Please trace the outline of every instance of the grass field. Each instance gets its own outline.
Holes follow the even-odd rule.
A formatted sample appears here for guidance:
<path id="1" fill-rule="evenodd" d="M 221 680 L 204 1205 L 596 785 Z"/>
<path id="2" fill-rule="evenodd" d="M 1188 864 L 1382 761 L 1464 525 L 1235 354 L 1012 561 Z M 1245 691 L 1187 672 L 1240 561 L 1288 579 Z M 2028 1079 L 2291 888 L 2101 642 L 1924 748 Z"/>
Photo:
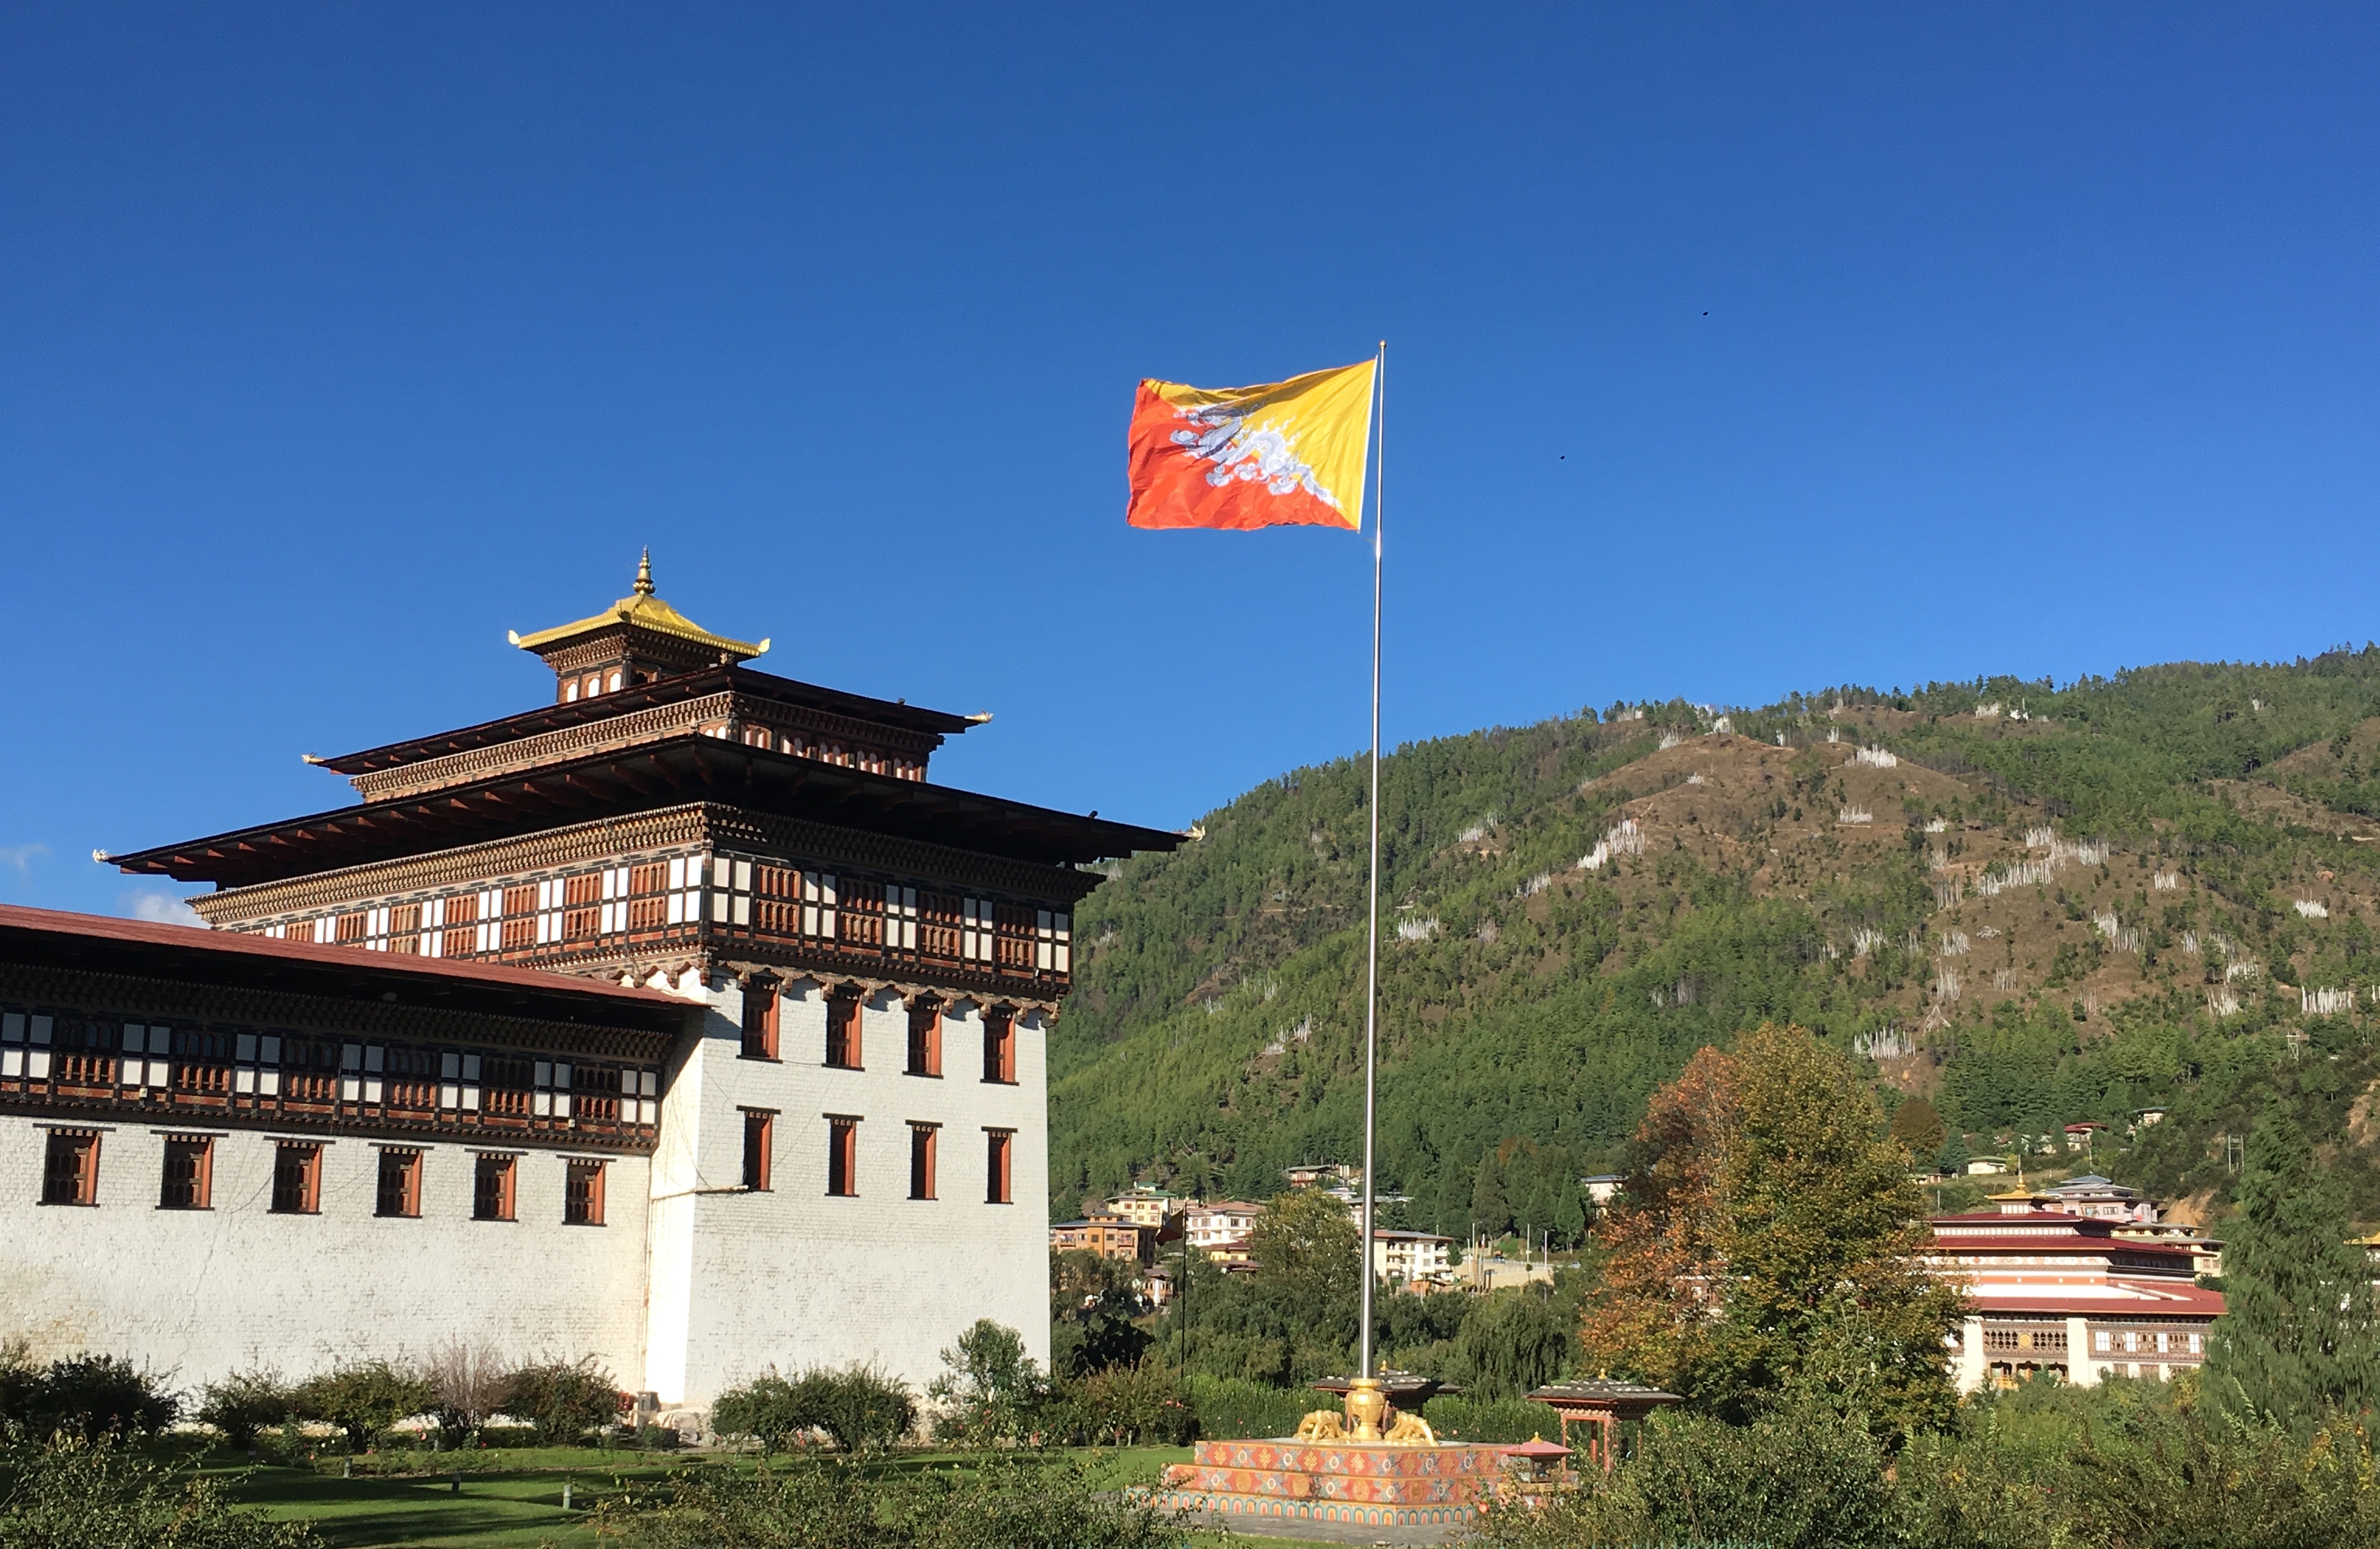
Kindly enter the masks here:
<path id="1" fill-rule="evenodd" d="M 205 1469 L 240 1504 L 263 1507 L 275 1517 L 310 1517 L 330 1544 L 348 1549 L 594 1549 L 598 1539 L 581 1521 L 584 1506 L 621 1482 L 651 1482 L 677 1469 L 710 1460 L 703 1458 L 552 1447 L 450 1456 L 417 1455 L 420 1465 L 464 1463 L 458 1492 L 452 1471 L 414 1474 L 376 1472 L 343 1479 L 335 1469 L 255 1467 L 224 1461 Z M 1142 1448 L 1077 1455 L 1091 1459 L 1096 1482 L 1109 1488 L 1155 1482 L 1166 1464 L 1188 1460 L 1188 1448 Z M 881 1466 L 895 1470 L 967 1465 L 965 1454 L 905 1457 Z M 373 1458 L 374 1470 L 400 1467 L 415 1459 L 402 1454 Z M 573 1509 L 565 1514 L 561 1505 L 565 1482 L 573 1487 Z"/>

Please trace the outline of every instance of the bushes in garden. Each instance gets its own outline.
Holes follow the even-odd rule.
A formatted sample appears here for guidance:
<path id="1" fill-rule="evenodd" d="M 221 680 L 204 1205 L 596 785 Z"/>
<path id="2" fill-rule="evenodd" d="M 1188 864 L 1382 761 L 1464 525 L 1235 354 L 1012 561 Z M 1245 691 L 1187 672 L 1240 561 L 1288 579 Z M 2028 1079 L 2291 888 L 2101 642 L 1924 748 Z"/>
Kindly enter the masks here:
<path id="1" fill-rule="evenodd" d="M 0 1422 L 40 1440 L 64 1430 L 87 1441 L 109 1433 L 131 1435 L 153 1433 L 171 1424 L 181 1409 L 178 1397 L 164 1387 L 158 1376 L 137 1370 L 120 1357 L 84 1353 L 42 1364 L 32 1361 L 22 1341 L 0 1346 Z"/>
<path id="2" fill-rule="evenodd" d="M 840 1451 L 857 1453 L 888 1449 L 914 1426 L 917 1414 L 915 1397 L 905 1384 L 867 1365 L 844 1369 L 812 1368 L 788 1377 L 772 1371 L 720 1395 L 712 1409 L 711 1427 L 722 1435 L 751 1439 L 771 1452 L 799 1447 L 811 1433 L 824 1433 Z"/>
<path id="3" fill-rule="evenodd" d="M 0 1549 L 122 1549 L 132 1544 L 167 1549 L 319 1549 L 322 1541 L 307 1521 L 270 1521 L 261 1513 L 232 1508 L 211 1481 L 189 1476 L 105 1433 L 89 1441 L 67 1431 L 39 1442 L 21 1437 L 0 1444 Z"/>
<path id="4" fill-rule="evenodd" d="M 772 1544 L 821 1549 L 1012 1549 L 1021 1545 L 1063 1545 L 1070 1549 L 1181 1549 L 1191 1538 L 1181 1515 L 1153 1507 L 1135 1494 L 1105 1492 L 1076 1462 L 1006 1453 L 963 1470 L 880 1471 L 840 1458 L 808 1458 L 747 1471 L 714 1465 L 679 1471 L 659 1485 L 631 1488 L 601 1503 L 595 1514 L 597 1531 L 633 1549 L 709 1549 L 721 1544 Z"/>

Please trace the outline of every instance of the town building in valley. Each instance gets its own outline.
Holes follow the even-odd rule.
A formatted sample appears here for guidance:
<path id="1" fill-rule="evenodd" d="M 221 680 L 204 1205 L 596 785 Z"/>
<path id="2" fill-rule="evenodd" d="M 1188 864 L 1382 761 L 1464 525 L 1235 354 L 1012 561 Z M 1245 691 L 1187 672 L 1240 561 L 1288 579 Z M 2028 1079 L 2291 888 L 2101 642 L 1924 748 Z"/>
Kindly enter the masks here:
<path id="1" fill-rule="evenodd" d="M 984 1316 L 1013 1325 L 1047 1359 L 1046 1033 L 1072 979 L 1072 912 L 1103 858 L 1175 846 L 1179 836 L 931 784 L 933 750 L 982 720 L 841 692 L 751 669 L 766 647 L 709 633 L 654 595 L 648 569 L 629 595 L 595 616 L 515 640 L 554 671 L 552 702 L 510 717 L 314 762 L 350 779 L 358 804 L 110 859 L 128 872 L 214 884 L 195 898 L 225 990 L 165 1006 L 94 935 L 73 986 L 7 959 L 6 1024 L 46 1047 L 45 1077 L 0 1075 L 0 1106 L 23 1177 L 0 1191 L 28 1202 L 85 1165 L 69 1131 L 95 1133 L 89 1214 L 52 1210 L 14 1226 L 94 1250 L 60 1255 L 25 1292 L 71 1343 L 119 1351 L 203 1383 L 233 1358 L 417 1353 L 441 1336 L 517 1332 L 522 1353 L 598 1354 L 627 1385 L 693 1409 L 762 1368 L 868 1360 L 922 1384 L 957 1332 Z M 551 1030 L 398 1029 L 418 985 L 546 984 L 590 1025 L 612 1014 L 626 1026 L 582 1047 Z M 212 1212 L 175 1216 L 111 1186 L 127 1153 L 188 1171 L 182 1137 L 212 1141 Z M 285 1142 L 320 1147 L 318 1238 L 249 1235 L 239 1221 L 274 1196 Z M 579 1162 L 601 1165 L 602 1224 L 548 1253 L 521 1218 Z M 326 962 L 396 975 L 383 1004 L 317 995 L 297 1015 L 249 1002 Z M 136 1315 L 115 1288 L 124 1255 L 206 1264 L 209 1286 Z M 281 1294 L 293 1251 L 338 1267 L 345 1294 Z M 466 1213 L 457 1182 L 469 1157 L 471 1211 L 509 1187 L 514 1218 Z M 345 1218 L 358 1177 L 370 1177 L 373 1212 Z M 560 1297 L 578 1311 L 535 1322 Z M 443 988 L 459 1017 L 479 1005 Z"/>
<path id="2" fill-rule="evenodd" d="M 1051 1252 L 1086 1251 L 1123 1262 L 1144 1265 L 1152 1262 L 1155 1230 L 1119 1214 L 1097 1214 L 1079 1220 L 1050 1225 L 1049 1241 Z"/>
<path id="3" fill-rule="evenodd" d="M 2222 1295 L 2195 1285 L 2196 1259 L 2189 1244 L 2125 1236 L 2133 1224 L 2062 1209 L 2031 1209 L 2010 1201 L 2001 1211 L 1936 1217 L 1929 1269 L 1966 1289 L 1970 1307 L 1950 1360 L 1961 1390 L 2009 1384 L 2045 1371 L 2086 1386 L 2109 1376 L 2165 1380 L 2203 1363 L 2212 1322 L 2224 1309 Z"/>
<path id="4" fill-rule="evenodd" d="M 1373 1270 L 1376 1276 L 1401 1287 L 1411 1287 L 1420 1283 L 1451 1282 L 1451 1238 L 1419 1231 L 1387 1229 L 1374 1230 Z"/>

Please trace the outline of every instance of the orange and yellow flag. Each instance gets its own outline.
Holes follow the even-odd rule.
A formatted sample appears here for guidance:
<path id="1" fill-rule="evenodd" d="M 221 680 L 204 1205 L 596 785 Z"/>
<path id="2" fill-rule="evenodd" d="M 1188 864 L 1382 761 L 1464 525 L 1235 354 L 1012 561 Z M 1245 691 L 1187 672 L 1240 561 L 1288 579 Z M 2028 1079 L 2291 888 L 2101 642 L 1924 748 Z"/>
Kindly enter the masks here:
<path id="1" fill-rule="evenodd" d="M 1281 383 L 1228 389 L 1203 389 L 1149 379 L 1140 383 L 1128 436 L 1129 523 L 1135 527 L 1247 529 L 1284 523 L 1360 528 L 1377 360 L 1310 373 Z"/>

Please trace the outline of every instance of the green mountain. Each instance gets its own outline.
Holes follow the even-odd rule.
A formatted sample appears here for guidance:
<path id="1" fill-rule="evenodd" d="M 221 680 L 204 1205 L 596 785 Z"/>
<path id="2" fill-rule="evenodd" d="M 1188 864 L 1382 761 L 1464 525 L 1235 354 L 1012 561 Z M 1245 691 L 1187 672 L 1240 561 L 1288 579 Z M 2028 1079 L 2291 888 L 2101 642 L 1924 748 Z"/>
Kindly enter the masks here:
<path id="1" fill-rule="evenodd" d="M 2380 647 L 2276 665 L 2170 664 L 2069 684 L 1999 678 L 1888 692 L 1845 687 L 1722 714 L 1673 701 L 1405 746 L 1383 762 L 1379 1173 L 1407 1221 L 1454 1235 L 1524 1226 L 1573 1231 L 1577 1176 L 1614 1165 L 1649 1092 L 1697 1049 L 1765 1019 L 1794 1020 L 1868 1060 L 1888 1104 L 1924 1093 L 1949 1121 L 1951 1153 L 2060 1143 L 2065 1124 L 2099 1121 L 2092 1159 L 2203 1213 L 2227 1197 L 2233 1136 L 2267 1089 L 2285 1090 L 2350 1183 L 2360 1217 L 2380 1216 L 2368 1103 L 2380 976 L 2371 927 L 2380 864 Z M 1140 1178 L 1206 1192 L 1269 1196 L 1292 1163 L 1359 1157 L 1363 1033 L 1366 761 L 1352 758 L 1270 781 L 1205 818 L 1200 842 L 1121 864 L 1077 913 L 1077 986 L 1051 1043 L 1052 1209 Z"/>

